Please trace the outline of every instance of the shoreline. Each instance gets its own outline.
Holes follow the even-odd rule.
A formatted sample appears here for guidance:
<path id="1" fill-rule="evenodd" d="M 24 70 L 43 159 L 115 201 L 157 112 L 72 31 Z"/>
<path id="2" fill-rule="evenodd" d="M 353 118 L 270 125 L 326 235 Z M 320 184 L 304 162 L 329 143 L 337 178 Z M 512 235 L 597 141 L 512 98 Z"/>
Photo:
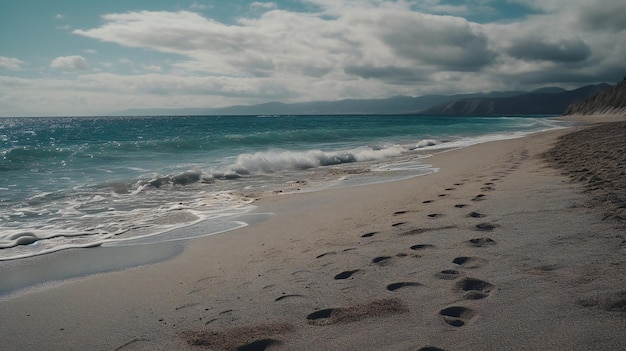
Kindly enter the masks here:
<path id="1" fill-rule="evenodd" d="M 182 253 L 192 240 L 209 236 L 220 235 L 257 224 L 273 214 L 257 208 L 238 215 L 227 217 L 226 223 L 231 223 L 232 229 L 219 230 L 204 234 L 190 234 L 190 232 L 204 226 L 209 222 L 205 220 L 162 232 L 148 237 L 139 237 L 132 239 L 120 239 L 90 247 L 70 247 L 26 257 L 4 260 L 0 260 L 0 264 L 5 264 L 5 279 L 0 282 L 0 300 L 10 298 L 17 295 L 38 290 L 94 275 L 103 274 L 130 269 L 169 260 Z M 427 163 L 428 159 L 447 152 L 452 152 L 476 145 L 522 138 L 534 134 L 565 129 L 570 127 L 554 127 L 550 129 L 518 135 L 511 135 L 501 139 L 493 139 L 489 138 L 485 141 L 479 141 L 461 146 L 451 146 L 447 148 L 434 148 L 427 157 L 421 158 L 424 173 L 396 178 L 392 176 L 381 176 L 385 180 L 365 182 L 355 179 L 338 180 L 325 186 L 314 186 L 310 189 L 284 192 L 273 191 L 273 195 L 267 196 L 262 193 L 255 194 L 239 193 L 242 198 L 256 198 L 249 205 L 254 205 L 269 198 L 287 196 L 323 191 L 333 191 L 346 188 L 371 186 L 409 180 L 415 178 L 437 173 L 440 169 Z M 183 238 L 154 241 L 153 237 L 168 237 Z M 143 245 L 155 245 L 153 251 Z M 77 265 L 81 268 L 62 268 Z M 137 242 L 126 246 L 124 242 Z M 42 271 L 37 267 L 45 266 Z M 129 253 L 137 257 L 128 257 Z M 114 257 L 108 261 L 106 257 Z M 241 226 L 236 223 L 246 223 Z M 137 252 L 133 253 L 133 246 Z"/>
<path id="2" fill-rule="evenodd" d="M 401 350 L 430 346 L 442 349 L 529 349 L 540 347 L 559 349 L 584 349 L 588 346 L 618 350 L 624 335 L 620 326 L 623 321 L 624 283 L 623 232 L 599 217 L 597 209 L 587 207 L 587 197 L 538 157 L 562 135 L 572 133 L 572 128 L 532 134 L 521 138 L 486 143 L 440 153 L 427 160 L 441 172 L 395 182 L 266 198 L 256 203 L 260 211 L 276 213 L 266 221 L 220 235 L 195 239 L 181 254 L 162 262 L 84 278 L 0 300 L 4 312 L 2 333 L 9 349 L 190 349 L 233 349 L 263 341 L 270 350 L 309 349 L 378 349 Z"/>

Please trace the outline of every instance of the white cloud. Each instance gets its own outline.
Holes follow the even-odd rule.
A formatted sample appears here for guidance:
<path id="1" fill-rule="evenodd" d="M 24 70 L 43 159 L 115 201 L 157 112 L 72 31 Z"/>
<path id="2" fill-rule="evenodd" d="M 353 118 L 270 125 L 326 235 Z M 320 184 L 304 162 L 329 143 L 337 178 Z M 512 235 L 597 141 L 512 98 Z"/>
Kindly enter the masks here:
<path id="1" fill-rule="evenodd" d="M 272 9 L 277 8 L 277 4 L 273 2 L 253 2 L 250 6 L 254 8 Z"/>
<path id="2" fill-rule="evenodd" d="M 616 14 L 624 7 L 620 0 L 598 0 L 597 9 L 582 0 L 510 0 L 537 10 L 533 15 L 491 23 L 474 23 L 462 17 L 463 13 L 474 13 L 481 7 L 492 10 L 492 0 L 475 0 L 452 6 L 441 0 L 303 0 L 305 4 L 317 9 L 315 13 L 280 10 L 270 3 L 253 4 L 256 10 L 236 19 L 233 24 L 225 24 L 191 11 L 142 11 L 103 15 L 101 25 L 72 31 L 76 35 L 143 51 L 171 54 L 167 61 L 158 61 L 158 55 L 148 61 L 115 58 L 96 66 L 109 72 L 131 68 L 134 75 L 83 73 L 66 80 L 26 81 L 24 92 L 12 92 L 15 99 L 30 107 L 30 96 L 49 96 L 49 102 L 62 109 L 62 93 L 82 98 L 83 105 L 67 105 L 68 109 L 83 108 L 87 111 L 109 111 L 132 107 L 194 107 L 260 103 L 274 100 L 289 102 L 351 98 L 377 98 L 396 95 L 414 95 L 502 90 L 531 89 L 545 85 L 559 85 L 569 88 L 602 81 L 619 80 L 625 73 L 626 42 L 625 25 Z M 51 67 L 67 70 L 87 69 L 87 62 L 80 55 L 56 58 Z M 0 65 L 6 67 L 7 57 Z"/>
<path id="3" fill-rule="evenodd" d="M 162 67 L 157 65 L 144 65 L 143 68 L 148 71 L 155 72 L 160 72 L 162 71 Z"/>
<path id="4" fill-rule="evenodd" d="M 12 58 L 8 57 L 0 56 L 0 69 L 5 69 L 15 71 L 20 70 L 22 65 L 24 64 L 24 62 L 16 58 Z"/>
<path id="5" fill-rule="evenodd" d="M 98 54 L 98 51 L 97 51 L 93 49 L 86 49 L 82 50 L 82 52 L 90 54 Z"/>
<path id="6" fill-rule="evenodd" d="M 66 17 L 65 15 L 61 14 L 56 14 L 55 19 L 60 20 L 65 19 Z"/>
<path id="7" fill-rule="evenodd" d="M 428 15 L 408 11 L 398 3 L 398 6 L 352 8 L 339 18 L 329 19 L 309 14 L 274 10 L 266 12 L 258 18 L 240 19 L 236 25 L 226 25 L 203 17 L 194 12 L 141 12 L 104 15 L 105 25 L 89 30 L 76 30 L 72 33 L 130 47 L 139 47 L 166 53 L 174 53 L 186 57 L 173 65 L 191 72 L 222 74 L 228 76 L 261 77 L 276 75 L 310 76 L 315 78 L 328 75 L 343 76 L 354 67 L 369 68 L 380 71 L 391 66 L 403 69 L 420 69 L 443 70 L 465 70 L 478 68 L 489 63 L 494 55 L 487 46 L 487 40 L 480 27 L 460 18 Z"/>
<path id="8" fill-rule="evenodd" d="M 212 9 L 213 7 L 212 5 L 199 3 L 196 1 L 195 0 L 189 8 L 192 10 L 203 10 Z"/>
<path id="9" fill-rule="evenodd" d="M 81 56 L 62 56 L 54 59 L 50 64 L 50 68 L 66 71 L 81 71 L 89 69 L 89 66 L 86 59 Z"/>

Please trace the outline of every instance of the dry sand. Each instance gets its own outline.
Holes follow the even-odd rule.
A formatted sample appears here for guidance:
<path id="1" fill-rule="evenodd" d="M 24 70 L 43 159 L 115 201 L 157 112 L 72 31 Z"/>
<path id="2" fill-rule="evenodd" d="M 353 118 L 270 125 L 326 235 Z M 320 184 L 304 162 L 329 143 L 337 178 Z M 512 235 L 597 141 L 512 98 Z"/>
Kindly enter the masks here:
<path id="1" fill-rule="evenodd" d="M 544 155 L 568 129 L 531 135 L 520 139 L 488 143 L 442 153 L 427 161 L 442 170 L 438 173 L 393 183 L 262 199 L 258 211 L 275 213 L 267 221 L 228 233 L 193 240 L 182 254 L 166 262 L 84 278 L 0 300 L 0 336 L 6 350 L 626 350 L 626 239 L 624 222 L 617 214 L 608 217 L 595 194 L 568 176 L 573 170 L 551 168 Z M 556 153 L 549 153 L 548 159 L 574 160 L 582 145 L 565 139 Z M 623 178 L 623 173 L 603 171 L 624 165 L 618 161 L 589 168 L 589 172 Z M 619 134 L 584 147 L 598 148 L 608 141 L 623 146 L 625 138 Z M 584 158 L 590 162 L 598 156 L 593 152 Z M 597 128 L 595 137 L 606 132 Z"/>

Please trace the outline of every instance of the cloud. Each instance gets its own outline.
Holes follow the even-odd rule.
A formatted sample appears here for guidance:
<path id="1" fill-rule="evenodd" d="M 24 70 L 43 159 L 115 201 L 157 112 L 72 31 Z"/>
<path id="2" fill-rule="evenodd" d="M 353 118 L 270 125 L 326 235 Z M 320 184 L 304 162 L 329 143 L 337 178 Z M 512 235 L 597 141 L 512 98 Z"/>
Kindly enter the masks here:
<path id="1" fill-rule="evenodd" d="M 162 67 L 157 65 L 144 65 L 143 68 L 148 71 L 155 72 L 160 72 L 162 71 Z"/>
<path id="2" fill-rule="evenodd" d="M 602 31 L 619 32 L 626 31 L 626 20 L 625 16 L 626 12 L 626 3 L 622 2 L 617 2 L 600 5 L 593 3 L 582 7 L 579 14 L 580 21 L 586 29 Z"/>
<path id="3" fill-rule="evenodd" d="M 16 58 L 12 58 L 8 57 L 0 56 L 0 69 L 5 69 L 9 70 L 16 71 L 20 70 L 22 65 L 24 64 L 24 62 Z"/>
<path id="4" fill-rule="evenodd" d="M 428 75 L 416 68 L 410 68 L 390 66 L 385 67 L 383 66 L 346 66 L 345 71 L 348 75 L 354 75 L 366 79 L 382 80 L 391 84 L 414 84 L 418 82 L 425 81 L 428 79 Z"/>
<path id="5" fill-rule="evenodd" d="M 542 60 L 567 63 L 568 62 L 576 62 L 585 60 L 591 55 L 591 48 L 578 38 L 570 38 L 553 40 L 538 36 L 536 37 L 527 37 L 516 39 L 507 50 L 508 54 L 516 58 L 530 60 Z"/>
<path id="6" fill-rule="evenodd" d="M 213 5 L 203 4 L 199 3 L 196 1 L 195 0 L 189 8 L 192 10 L 203 10 L 212 9 L 213 7 Z"/>
<path id="7" fill-rule="evenodd" d="M 55 19 L 60 20 L 65 19 L 66 17 L 65 15 L 61 14 L 56 14 Z"/>
<path id="8" fill-rule="evenodd" d="M 99 24 L 71 31 L 75 36 L 124 46 L 124 55 L 134 61 L 112 56 L 114 49 L 107 53 L 107 61 L 93 65 L 110 73 L 95 73 L 81 56 L 59 57 L 50 66 L 63 70 L 75 70 L 74 76 L 58 74 L 59 79 L 24 79 L 19 92 L 2 88 L 0 95 L 13 96 L 12 103 L 30 107 L 37 103 L 31 96 L 45 96 L 49 105 L 62 109 L 64 100 L 68 110 L 100 111 L 104 112 L 133 107 L 194 107 L 260 103 L 270 101 L 294 102 L 356 98 L 378 98 L 397 95 L 449 94 L 463 92 L 533 89 L 545 85 L 555 85 L 572 88 L 609 79 L 618 80 L 625 74 L 626 38 L 622 18 L 623 0 L 598 0 L 591 5 L 588 0 L 507 0 L 532 10 L 498 21 L 493 11 L 509 8 L 491 0 L 469 0 L 464 3 L 440 0 L 300 0 L 308 12 L 282 9 L 273 3 L 259 2 L 239 7 L 239 16 L 226 23 L 209 17 L 211 11 L 200 13 L 189 11 L 140 11 L 104 14 Z M 477 23 L 462 17 L 468 14 L 494 18 L 493 22 Z M 9 58 L 2 58 L 0 67 L 21 67 L 22 61 L 9 65 Z M 144 59 L 132 51 L 143 53 L 165 53 Z M 80 103 L 63 98 L 63 94 L 82 98 Z M 482 8 L 489 10 L 486 14 L 477 12 Z"/>
<path id="9" fill-rule="evenodd" d="M 399 56 L 420 64 L 426 64 L 441 70 L 476 70 L 492 62 L 497 54 L 489 49 L 487 37 L 481 31 L 480 27 L 460 18 L 454 17 L 426 15 L 418 13 L 408 13 L 404 12 L 390 14 L 381 19 L 388 23 L 385 27 L 381 23 L 376 26 L 382 31 L 381 39 L 387 45 Z"/>
<path id="10" fill-rule="evenodd" d="M 191 72 L 262 77 L 275 74 L 288 74 L 318 77 L 333 72 L 351 72 L 346 65 L 368 67 L 413 69 L 416 64 L 436 70 L 473 70 L 489 64 L 497 55 L 488 48 L 487 38 L 478 26 L 458 17 L 437 16 L 408 11 L 402 7 L 383 8 L 363 6 L 344 11 L 338 18 L 328 18 L 318 15 L 270 9 L 257 18 L 242 18 L 234 25 L 226 25 L 192 12 L 151 12 L 147 11 L 104 15 L 105 24 L 97 28 L 73 31 L 74 34 L 131 47 L 143 48 L 180 55 L 185 58 L 174 65 Z M 334 4 L 333 11 L 342 11 Z"/>
<path id="11" fill-rule="evenodd" d="M 89 66 L 86 59 L 81 56 L 62 56 L 54 59 L 50 64 L 50 68 L 66 71 L 81 71 L 88 70 Z"/>
<path id="12" fill-rule="evenodd" d="M 277 8 L 277 4 L 273 2 L 253 2 L 250 6 L 254 8 L 272 9 Z"/>

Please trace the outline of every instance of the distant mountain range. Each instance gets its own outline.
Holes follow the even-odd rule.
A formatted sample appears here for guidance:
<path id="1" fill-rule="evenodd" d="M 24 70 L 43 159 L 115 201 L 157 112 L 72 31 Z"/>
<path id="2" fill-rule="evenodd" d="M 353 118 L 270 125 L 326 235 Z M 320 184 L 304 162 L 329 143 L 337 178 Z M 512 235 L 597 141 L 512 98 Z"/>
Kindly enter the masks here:
<path id="1" fill-rule="evenodd" d="M 515 91 L 449 95 L 429 95 L 417 97 L 401 96 L 382 99 L 370 99 L 364 100 L 352 99 L 336 101 L 325 101 L 287 104 L 278 102 L 272 102 L 254 105 L 241 105 L 219 108 L 145 109 L 131 109 L 113 113 L 118 116 L 181 115 L 334 115 L 361 114 L 416 114 L 470 116 L 481 115 L 485 116 L 494 115 L 519 115 L 530 114 L 559 115 L 563 113 L 569 105 L 576 101 L 580 100 L 611 87 L 607 84 L 600 84 L 587 86 L 569 91 L 556 87 L 548 87 L 535 90 L 531 92 Z"/>
<path id="2" fill-rule="evenodd" d="M 609 88 L 597 94 L 593 95 L 582 101 L 570 105 L 564 114 L 567 115 L 626 115 L 626 77 L 622 81 L 615 86 Z"/>

